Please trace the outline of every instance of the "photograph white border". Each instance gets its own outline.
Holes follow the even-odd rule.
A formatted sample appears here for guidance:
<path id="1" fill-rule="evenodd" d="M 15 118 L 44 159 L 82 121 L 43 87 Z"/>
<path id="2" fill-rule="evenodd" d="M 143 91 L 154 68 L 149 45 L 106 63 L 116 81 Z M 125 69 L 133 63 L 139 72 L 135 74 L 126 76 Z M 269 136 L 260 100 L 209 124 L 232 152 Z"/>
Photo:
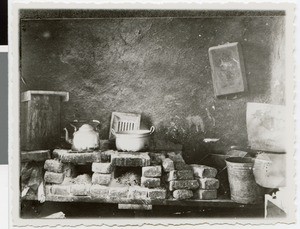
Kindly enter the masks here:
<path id="1" fill-rule="evenodd" d="M 229 225 L 236 224 L 245 225 L 250 223 L 262 225 L 278 223 L 291 223 L 295 222 L 295 199 L 289 199 L 290 213 L 286 219 L 234 219 L 230 218 L 214 219 L 191 219 L 185 218 L 171 219 L 165 218 L 159 219 L 155 218 L 139 219 L 62 219 L 23 219 L 19 218 L 19 208 L 20 204 L 19 199 L 19 170 L 19 153 L 20 149 L 19 138 L 19 68 L 19 9 L 40 9 L 44 8 L 49 9 L 145 9 L 179 9 L 202 10 L 286 10 L 285 58 L 286 76 L 286 88 L 287 126 L 288 145 L 287 152 L 287 168 L 292 168 L 287 171 L 287 185 L 290 189 L 290 196 L 295 198 L 295 162 L 294 158 L 295 144 L 295 125 L 293 116 L 294 112 L 294 95 L 295 83 L 294 79 L 295 75 L 294 71 L 295 63 L 293 52 L 295 47 L 294 32 L 295 8 L 295 4 L 287 3 L 251 3 L 246 4 L 242 3 L 228 3 L 224 4 L 212 3 L 191 3 L 187 4 L 183 2 L 176 3 L 163 3 L 159 2 L 150 4 L 136 3 L 132 4 L 124 3 L 117 4 L 105 2 L 90 3 L 93 2 L 71 4 L 65 3 L 51 3 L 47 2 L 39 3 L 31 1 L 25 1 L 26 3 L 16 2 L 11 5 L 9 12 L 9 40 L 10 44 L 9 57 L 9 146 L 10 202 L 11 216 L 10 220 L 11 226 L 43 226 L 47 227 L 56 225 L 73 226 L 85 225 L 85 226 L 108 225 L 154 225 L 191 225 L 208 224 L 221 225 L 223 229 L 225 224 Z"/>

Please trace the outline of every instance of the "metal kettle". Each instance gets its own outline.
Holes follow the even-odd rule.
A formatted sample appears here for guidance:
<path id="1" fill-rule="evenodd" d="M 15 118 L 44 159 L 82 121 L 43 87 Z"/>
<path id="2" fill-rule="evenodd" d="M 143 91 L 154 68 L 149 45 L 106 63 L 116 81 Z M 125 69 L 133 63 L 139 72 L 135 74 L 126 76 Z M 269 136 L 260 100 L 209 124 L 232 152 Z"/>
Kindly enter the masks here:
<path id="1" fill-rule="evenodd" d="M 89 124 L 84 124 L 77 130 L 76 126 L 72 124 L 71 124 L 74 128 L 73 139 L 70 138 L 69 135 L 67 128 L 64 128 L 65 132 L 65 139 L 68 143 L 72 144 L 72 150 L 77 151 L 87 151 L 91 150 L 98 149 L 100 144 L 99 135 L 99 134 L 94 128 L 94 127 Z M 97 123 L 97 126 L 101 123 L 97 120 L 93 120 L 94 123 Z M 75 120 L 74 122 L 79 122 Z"/>

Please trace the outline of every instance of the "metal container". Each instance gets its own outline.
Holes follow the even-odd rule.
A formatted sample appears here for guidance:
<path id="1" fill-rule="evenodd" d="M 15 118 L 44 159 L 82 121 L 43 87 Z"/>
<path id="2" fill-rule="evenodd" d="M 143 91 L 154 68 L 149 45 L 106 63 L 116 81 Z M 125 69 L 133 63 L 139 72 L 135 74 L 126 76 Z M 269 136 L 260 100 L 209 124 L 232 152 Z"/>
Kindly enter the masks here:
<path id="1" fill-rule="evenodd" d="M 123 131 L 117 132 L 116 133 L 114 129 L 111 130 L 112 134 L 116 136 L 116 148 L 121 151 L 131 151 L 135 152 L 145 150 L 149 147 L 150 139 L 150 135 L 155 131 L 155 127 L 153 126 L 148 130 L 137 130 Z"/>
<path id="2" fill-rule="evenodd" d="M 263 188 L 258 185 L 255 181 L 253 173 L 253 158 L 245 157 L 230 157 L 225 160 L 227 165 L 228 174 L 228 178 L 230 186 L 231 198 L 234 202 L 245 204 L 253 204 L 262 202 L 264 194 L 263 192 Z"/>

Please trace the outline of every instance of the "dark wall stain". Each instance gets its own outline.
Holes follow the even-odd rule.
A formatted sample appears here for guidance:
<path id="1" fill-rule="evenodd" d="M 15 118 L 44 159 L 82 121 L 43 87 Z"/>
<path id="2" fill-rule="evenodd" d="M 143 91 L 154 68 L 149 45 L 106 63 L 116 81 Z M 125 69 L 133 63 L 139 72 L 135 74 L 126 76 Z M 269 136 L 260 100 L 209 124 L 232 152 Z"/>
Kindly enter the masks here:
<path id="1" fill-rule="evenodd" d="M 21 90 L 58 90 L 70 92 L 70 100 L 62 108 L 62 117 L 64 125 L 74 119 L 97 119 L 101 121 L 101 139 L 108 138 L 110 118 L 112 111 L 142 113 L 143 126 L 149 128 L 153 124 L 156 128 L 154 139 L 161 139 L 183 144 L 185 159 L 189 162 L 195 162 L 210 152 L 223 152 L 231 145 L 247 146 L 246 113 L 246 102 L 274 102 L 274 97 L 278 98 L 277 103 L 283 103 L 282 94 L 272 89 L 277 80 L 283 82 L 283 70 L 273 66 L 282 63 L 282 40 L 284 16 L 278 17 L 266 16 L 261 17 L 187 18 L 131 18 L 99 19 L 29 20 L 21 20 L 21 74 L 27 85 L 22 83 Z M 207 48 L 228 42 L 239 42 L 242 46 L 249 89 L 247 93 L 236 97 L 217 99 L 214 96 Z M 204 143 L 203 138 L 221 138 L 218 143 Z"/>

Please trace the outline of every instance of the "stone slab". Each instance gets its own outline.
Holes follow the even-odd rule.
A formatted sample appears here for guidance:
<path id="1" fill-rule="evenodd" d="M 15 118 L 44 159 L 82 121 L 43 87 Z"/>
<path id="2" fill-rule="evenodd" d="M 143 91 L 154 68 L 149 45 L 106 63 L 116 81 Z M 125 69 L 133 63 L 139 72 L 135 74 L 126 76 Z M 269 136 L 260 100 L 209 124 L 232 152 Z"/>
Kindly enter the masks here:
<path id="1" fill-rule="evenodd" d="M 84 165 L 85 164 L 96 162 L 100 162 L 101 160 L 101 153 L 100 151 L 88 152 L 76 152 L 69 150 L 60 149 L 56 149 L 53 151 L 53 155 L 56 159 L 57 157 L 61 162 L 65 163 L 82 164 Z"/>
<path id="2" fill-rule="evenodd" d="M 113 172 L 114 167 L 112 163 L 100 163 L 94 162 L 92 165 L 92 171 L 96 173 L 109 174 Z"/>
<path id="3" fill-rule="evenodd" d="M 165 199 L 166 197 L 167 192 L 166 189 L 162 189 L 159 188 L 155 189 L 149 189 L 148 191 L 148 195 L 149 199 L 154 200 L 161 199 Z"/>
<path id="4" fill-rule="evenodd" d="M 171 191 L 179 189 L 197 189 L 199 186 L 199 184 L 197 180 L 177 180 L 173 181 L 170 181 L 169 184 L 169 190 Z"/>
<path id="5" fill-rule="evenodd" d="M 194 192 L 194 198 L 197 199 L 204 200 L 217 199 L 217 190 L 205 190 L 199 189 Z"/>
<path id="6" fill-rule="evenodd" d="M 219 180 L 215 178 L 199 178 L 198 180 L 200 185 L 199 187 L 200 189 L 211 190 L 215 190 L 219 188 Z"/>
<path id="7" fill-rule="evenodd" d="M 176 180 L 193 180 L 194 178 L 193 171 L 191 170 L 174 170 L 169 172 L 167 177 L 167 181 Z"/>
<path id="8" fill-rule="evenodd" d="M 63 163 L 60 162 L 60 161 L 53 159 L 49 159 L 45 161 L 44 165 L 44 169 L 50 172 L 61 173 L 63 172 L 63 167 L 64 167 Z"/>
<path id="9" fill-rule="evenodd" d="M 195 178 L 196 177 L 205 178 L 212 178 L 216 177 L 217 173 L 217 169 L 214 168 L 209 166 L 203 165 L 192 164 L 189 166 L 191 166 L 194 173 Z"/>
<path id="10" fill-rule="evenodd" d="M 115 166 L 134 167 L 140 167 L 149 166 L 150 164 L 150 158 L 147 152 L 121 152 L 115 151 L 115 152 L 111 154 L 111 161 Z"/>
<path id="11" fill-rule="evenodd" d="M 160 177 L 162 174 L 162 169 L 160 165 L 156 166 L 148 166 L 142 167 L 142 176 L 150 178 L 148 177 Z"/>
<path id="12" fill-rule="evenodd" d="M 36 162 L 45 161 L 48 159 L 51 159 L 50 150 L 38 150 L 34 151 L 21 151 L 21 162 L 25 162 L 36 161 Z"/>
<path id="13" fill-rule="evenodd" d="M 94 173 L 92 176 L 92 184 L 107 185 L 109 185 L 111 181 L 112 177 L 112 174 L 106 174 Z"/>
<path id="14" fill-rule="evenodd" d="M 175 169 L 174 164 L 174 163 L 171 159 L 167 158 L 163 160 L 162 163 L 163 170 L 166 172 L 169 172 Z"/>
<path id="15" fill-rule="evenodd" d="M 159 178 L 153 178 L 141 177 L 141 186 L 149 188 L 155 188 L 160 187 L 161 181 L 161 179 Z"/>
<path id="16" fill-rule="evenodd" d="M 180 200 L 192 198 L 193 196 L 193 191 L 191 190 L 184 189 L 181 189 L 173 191 L 173 198 L 176 199 Z"/>
<path id="17" fill-rule="evenodd" d="M 44 175 L 44 180 L 46 183 L 61 184 L 63 182 L 64 178 L 64 173 L 58 173 L 50 172 L 46 171 Z"/>

